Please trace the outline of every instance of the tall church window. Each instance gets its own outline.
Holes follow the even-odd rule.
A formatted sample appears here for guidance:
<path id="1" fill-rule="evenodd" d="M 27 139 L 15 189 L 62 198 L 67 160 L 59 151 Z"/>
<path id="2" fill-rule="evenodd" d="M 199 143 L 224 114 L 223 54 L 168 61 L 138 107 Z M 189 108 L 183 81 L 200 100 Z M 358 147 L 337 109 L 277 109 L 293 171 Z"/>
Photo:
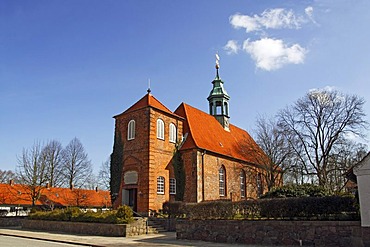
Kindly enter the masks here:
<path id="1" fill-rule="evenodd" d="M 169 193 L 172 194 L 176 194 L 176 179 L 174 178 L 170 178 L 170 182 Z"/>
<path id="2" fill-rule="evenodd" d="M 241 170 L 240 175 L 240 190 L 241 198 L 245 198 L 246 196 L 246 176 L 244 170 Z"/>
<path id="3" fill-rule="evenodd" d="M 163 176 L 159 176 L 157 179 L 157 194 L 164 194 L 165 188 L 165 178 Z"/>
<path id="4" fill-rule="evenodd" d="M 160 139 L 164 140 L 164 123 L 162 119 L 158 119 L 157 122 L 157 138 Z"/>
<path id="5" fill-rule="evenodd" d="M 258 173 L 256 178 L 257 192 L 258 197 L 260 197 L 263 193 L 262 175 L 261 173 Z"/>
<path id="6" fill-rule="evenodd" d="M 135 120 L 130 120 L 132 121 L 129 121 L 128 125 L 127 140 L 130 140 L 135 139 Z"/>
<path id="7" fill-rule="evenodd" d="M 225 196 L 226 194 L 226 178 L 225 169 L 222 165 L 221 168 L 219 170 L 219 195 L 221 196 Z"/>
<path id="8" fill-rule="evenodd" d="M 178 138 L 176 138 L 177 134 L 176 127 L 172 122 L 169 126 L 169 141 L 175 143 L 176 143 L 176 139 Z"/>

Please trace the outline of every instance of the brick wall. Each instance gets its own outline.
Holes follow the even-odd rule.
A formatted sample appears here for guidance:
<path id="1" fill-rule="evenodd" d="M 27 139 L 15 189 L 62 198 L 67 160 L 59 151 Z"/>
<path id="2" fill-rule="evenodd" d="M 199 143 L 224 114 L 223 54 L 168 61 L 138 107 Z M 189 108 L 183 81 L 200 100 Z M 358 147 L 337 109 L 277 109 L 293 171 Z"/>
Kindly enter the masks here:
<path id="1" fill-rule="evenodd" d="M 121 115 L 116 118 L 116 131 L 120 131 L 123 145 L 123 159 L 120 191 L 118 195 L 117 203 L 115 207 L 122 204 L 122 189 L 137 188 L 138 191 L 137 210 L 141 212 L 147 211 L 149 198 L 148 181 L 147 176 L 148 178 L 149 142 L 148 134 L 149 130 L 149 120 L 150 112 L 148 108 L 144 108 L 136 111 Z M 129 171 L 136 171 L 138 174 L 138 181 L 136 185 L 126 185 L 124 182 L 124 174 Z M 135 139 L 131 140 L 127 140 L 128 122 L 135 119 Z"/>
<path id="2" fill-rule="evenodd" d="M 128 189 L 137 188 L 137 211 L 144 214 L 148 213 L 149 209 L 157 211 L 162 208 L 162 204 L 175 196 L 169 196 L 169 179 L 174 177 L 173 169 L 171 161 L 175 150 L 175 143 L 169 141 L 169 129 L 170 123 L 176 124 L 177 132 L 177 139 L 181 141 L 182 131 L 182 120 L 175 116 L 150 107 L 146 107 L 138 110 L 121 115 L 116 118 L 116 128 L 121 134 L 124 147 L 124 155 L 121 185 L 116 207 L 122 203 L 122 189 Z M 132 171 L 137 172 L 138 176 L 138 180 L 137 184 L 126 184 L 124 180 L 124 173 Z M 127 128 L 130 120 L 135 120 L 135 139 L 131 140 L 127 140 Z M 157 194 L 157 178 L 162 175 L 165 179 L 165 194 Z M 164 122 L 164 140 L 157 138 L 157 120 L 161 118 Z"/>
<path id="3" fill-rule="evenodd" d="M 176 226 L 177 238 L 180 239 L 199 240 L 223 243 L 233 243 L 253 245 L 288 246 L 331 246 L 346 247 L 351 246 L 366 247 L 370 247 L 370 228 L 361 228 L 360 222 L 356 221 L 251 221 L 229 220 L 177 220 Z"/>
<path id="4" fill-rule="evenodd" d="M 226 158 L 220 157 L 209 153 L 193 150 L 190 152 L 183 153 L 184 164 L 185 163 L 187 177 L 186 182 L 186 202 L 196 202 L 212 200 L 229 199 L 235 201 L 244 200 L 241 196 L 240 181 L 240 175 L 242 168 L 246 175 L 245 187 L 246 191 L 246 198 L 256 198 L 257 196 L 256 176 L 260 171 L 254 167 Z M 226 189 L 224 197 L 219 195 L 219 170 L 222 165 L 225 169 L 226 185 Z M 202 179 L 204 176 L 204 183 L 202 183 Z M 196 184 L 198 188 L 194 188 Z M 204 193 L 203 190 L 203 184 L 204 186 Z M 264 189 L 266 192 L 266 187 Z"/>
<path id="5" fill-rule="evenodd" d="M 150 147 L 149 170 L 149 186 L 150 190 L 149 195 L 149 208 L 156 210 L 161 209 L 164 202 L 170 200 L 169 189 L 169 178 L 175 178 L 172 164 L 172 160 L 175 150 L 176 143 L 170 142 L 169 139 L 169 129 L 170 123 L 174 123 L 177 128 L 177 139 L 181 141 L 182 129 L 182 121 L 178 120 L 171 115 L 163 113 L 154 109 L 151 109 L 150 122 Z M 163 195 L 157 193 L 157 179 L 160 175 L 165 178 L 165 192 Z M 157 120 L 161 118 L 164 122 L 164 140 L 157 138 Z"/>

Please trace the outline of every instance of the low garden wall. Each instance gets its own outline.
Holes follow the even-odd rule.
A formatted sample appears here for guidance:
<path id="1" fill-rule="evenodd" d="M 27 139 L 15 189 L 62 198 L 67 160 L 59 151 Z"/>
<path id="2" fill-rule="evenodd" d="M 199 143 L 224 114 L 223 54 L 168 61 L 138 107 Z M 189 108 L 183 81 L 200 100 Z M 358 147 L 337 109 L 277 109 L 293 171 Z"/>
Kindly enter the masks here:
<path id="1" fill-rule="evenodd" d="M 22 228 L 28 229 L 32 229 L 50 231 L 55 231 L 68 233 L 79 234 L 93 235 L 108 236 L 120 236 L 124 237 L 145 234 L 147 233 L 146 223 L 146 219 L 141 218 L 132 223 L 128 224 L 113 224 L 95 223 L 79 222 L 57 221 L 35 220 L 24 220 L 22 224 Z"/>
<path id="2" fill-rule="evenodd" d="M 201 240 L 205 241 L 257 245 L 305 246 L 331 246 L 346 247 L 351 246 L 370 247 L 370 228 L 362 228 L 359 221 L 269 221 L 260 220 L 256 221 L 250 220 L 182 220 L 178 219 L 176 223 L 177 239 Z"/>
<path id="3" fill-rule="evenodd" d="M 8 217 L 0 217 L 0 227 L 14 227 L 21 226 L 23 221 L 25 218 L 26 217 L 10 216 Z"/>

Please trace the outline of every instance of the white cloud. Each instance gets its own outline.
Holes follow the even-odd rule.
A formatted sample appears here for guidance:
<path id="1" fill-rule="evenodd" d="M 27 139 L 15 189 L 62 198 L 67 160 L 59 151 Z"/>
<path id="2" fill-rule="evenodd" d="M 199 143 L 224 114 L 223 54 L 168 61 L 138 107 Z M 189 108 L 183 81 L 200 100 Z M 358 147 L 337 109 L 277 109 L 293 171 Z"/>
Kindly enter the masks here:
<path id="1" fill-rule="evenodd" d="M 323 88 L 316 88 L 310 89 L 308 93 L 310 97 L 312 97 L 316 99 L 322 105 L 326 105 L 330 106 L 334 104 L 340 104 L 345 101 L 345 96 L 337 91 L 336 87 L 332 86 L 326 86 Z"/>
<path id="2" fill-rule="evenodd" d="M 309 6 L 305 8 L 305 11 L 306 15 L 310 17 L 310 18 L 313 17 L 313 7 L 311 6 Z"/>
<path id="3" fill-rule="evenodd" d="M 261 27 L 256 18 L 251 17 L 247 15 L 242 15 L 238 13 L 230 17 L 230 23 L 233 27 L 237 29 L 240 28 L 245 28 L 247 32 L 250 32 L 260 30 Z"/>
<path id="4" fill-rule="evenodd" d="M 314 10 L 312 6 L 309 6 L 305 8 L 305 12 L 308 17 L 314 24 L 319 24 L 315 21 L 314 17 L 314 13 L 313 15 Z"/>
<path id="5" fill-rule="evenodd" d="M 322 88 L 315 88 L 309 89 L 309 93 L 314 92 L 319 92 L 326 91 L 330 92 L 337 91 L 337 88 L 334 86 L 326 86 Z"/>
<path id="6" fill-rule="evenodd" d="M 224 50 L 226 50 L 227 54 L 237 54 L 240 48 L 240 46 L 236 40 L 229 40 L 225 46 L 224 45 Z"/>
<path id="7" fill-rule="evenodd" d="M 281 8 L 276 8 L 274 9 L 268 9 L 264 11 L 261 15 L 252 15 L 254 16 L 243 15 L 239 13 L 232 15 L 229 20 L 231 25 L 235 28 L 244 28 L 248 32 L 259 31 L 265 29 L 279 29 L 283 28 L 296 29 L 300 28 L 301 24 L 307 21 L 303 16 L 297 16 L 292 10 L 288 10 Z M 312 15 L 313 8 L 307 10 L 311 12 Z"/>
<path id="8" fill-rule="evenodd" d="M 243 50 L 251 55 L 252 59 L 256 62 L 256 67 L 265 70 L 270 71 L 278 69 L 287 64 L 299 64 L 304 62 L 305 55 L 308 51 L 304 48 L 303 48 L 298 44 L 294 44 L 290 46 L 284 44 L 283 40 L 267 38 L 263 38 L 256 41 L 245 40 L 243 44 Z"/>

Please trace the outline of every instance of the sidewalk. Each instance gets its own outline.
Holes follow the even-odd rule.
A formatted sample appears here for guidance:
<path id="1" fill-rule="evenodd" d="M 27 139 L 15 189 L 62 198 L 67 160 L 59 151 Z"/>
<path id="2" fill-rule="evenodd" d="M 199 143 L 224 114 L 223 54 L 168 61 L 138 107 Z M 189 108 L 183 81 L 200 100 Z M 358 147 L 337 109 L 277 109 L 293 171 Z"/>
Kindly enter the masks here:
<path id="1" fill-rule="evenodd" d="M 213 246 L 217 247 L 228 246 L 232 247 L 245 246 L 245 245 L 218 243 L 200 241 L 184 240 L 176 240 L 176 232 L 168 232 L 157 234 L 151 234 L 132 237 L 114 237 L 94 236 L 78 235 L 50 232 L 44 232 L 32 230 L 24 230 L 20 228 L 0 228 L 0 235 L 20 237 L 34 239 L 73 244 L 84 246 L 101 247 L 137 246 L 186 246 Z"/>

